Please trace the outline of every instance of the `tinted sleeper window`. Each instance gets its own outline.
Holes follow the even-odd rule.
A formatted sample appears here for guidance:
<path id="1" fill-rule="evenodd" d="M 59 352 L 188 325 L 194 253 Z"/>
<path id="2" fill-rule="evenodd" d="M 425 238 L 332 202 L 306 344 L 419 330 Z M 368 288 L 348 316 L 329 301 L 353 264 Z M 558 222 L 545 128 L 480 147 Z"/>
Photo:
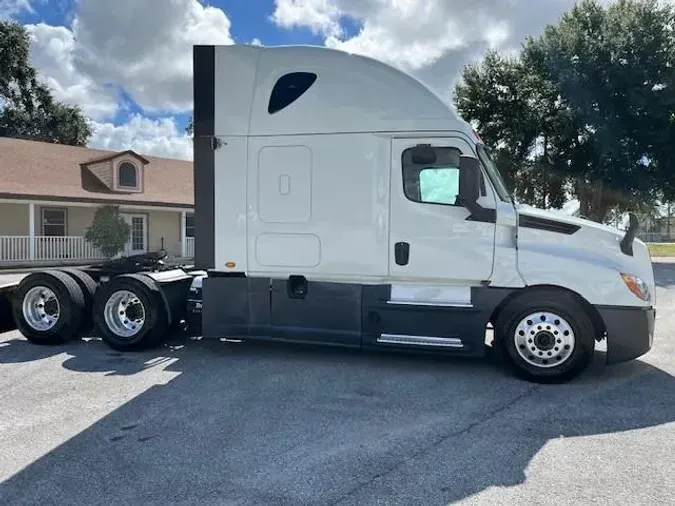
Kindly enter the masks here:
<path id="1" fill-rule="evenodd" d="M 277 82 L 272 90 L 268 106 L 268 110 L 269 114 L 273 114 L 283 109 L 294 102 L 299 98 L 313 85 L 317 78 L 317 74 L 304 72 L 294 72 L 282 76 Z"/>

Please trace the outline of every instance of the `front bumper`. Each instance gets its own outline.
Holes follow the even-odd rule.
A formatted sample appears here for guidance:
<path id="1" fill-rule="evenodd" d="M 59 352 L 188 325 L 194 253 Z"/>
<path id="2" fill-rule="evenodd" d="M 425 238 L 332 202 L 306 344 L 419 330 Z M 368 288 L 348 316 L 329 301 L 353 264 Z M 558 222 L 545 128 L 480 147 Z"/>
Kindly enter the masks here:
<path id="1" fill-rule="evenodd" d="M 643 308 L 602 306 L 597 308 L 600 315 L 604 321 L 607 332 L 607 363 L 612 364 L 629 361 L 646 354 L 652 348 L 655 323 L 655 308 Z"/>

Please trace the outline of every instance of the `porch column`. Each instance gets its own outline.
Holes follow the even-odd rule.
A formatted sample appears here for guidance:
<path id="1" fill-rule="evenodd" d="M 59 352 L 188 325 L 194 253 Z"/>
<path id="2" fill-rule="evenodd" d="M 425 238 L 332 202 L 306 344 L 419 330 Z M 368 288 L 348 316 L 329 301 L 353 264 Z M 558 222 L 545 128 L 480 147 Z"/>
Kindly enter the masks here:
<path id="1" fill-rule="evenodd" d="M 187 256 L 186 231 L 186 219 L 187 213 L 184 209 L 181 213 L 181 257 L 185 258 Z"/>
<path id="2" fill-rule="evenodd" d="M 29 205 L 29 257 L 30 261 L 35 260 L 35 205 L 31 202 Z"/>

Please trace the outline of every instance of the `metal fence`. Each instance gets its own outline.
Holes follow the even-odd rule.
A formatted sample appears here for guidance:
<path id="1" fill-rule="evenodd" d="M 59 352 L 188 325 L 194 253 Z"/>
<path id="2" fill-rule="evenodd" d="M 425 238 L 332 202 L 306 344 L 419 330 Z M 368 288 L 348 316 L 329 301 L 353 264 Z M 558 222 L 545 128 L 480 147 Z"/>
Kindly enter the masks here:
<path id="1" fill-rule="evenodd" d="M 675 232 L 668 233 L 662 232 L 641 232 L 637 234 L 638 238 L 645 242 L 652 243 L 675 243 Z"/>

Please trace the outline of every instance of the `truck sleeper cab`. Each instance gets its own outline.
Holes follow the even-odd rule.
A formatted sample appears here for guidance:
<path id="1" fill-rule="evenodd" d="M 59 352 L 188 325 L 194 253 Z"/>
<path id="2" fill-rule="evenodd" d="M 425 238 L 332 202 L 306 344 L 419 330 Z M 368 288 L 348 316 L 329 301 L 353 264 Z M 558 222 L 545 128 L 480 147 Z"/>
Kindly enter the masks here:
<path id="1" fill-rule="evenodd" d="M 493 328 L 493 347 L 518 376 L 534 382 L 559 382 L 573 379 L 590 364 L 596 341 L 607 339 L 607 363 L 630 361 L 650 351 L 654 334 L 655 280 L 646 244 L 634 238 L 638 223 L 633 215 L 626 233 L 593 222 L 515 204 L 488 150 L 470 126 L 422 83 L 400 70 L 371 59 L 321 47 L 297 46 L 267 48 L 238 45 L 194 47 L 194 118 L 195 266 L 163 267 L 163 254 L 124 259 L 85 269 L 53 269 L 28 275 L 18 286 L 0 287 L 0 318 L 11 313 L 15 325 L 32 343 L 62 343 L 93 328 L 115 350 L 135 350 L 159 344 L 171 327 L 199 326 L 204 338 L 228 337 L 479 357 L 486 352 L 486 327 Z"/>
<path id="2" fill-rule="evenodd" d="M 608 339 L 608 363 L 634 359 L 651 349 L 654 323 L 654 276 L 646 245 L 634 239 L 636 222 L 626 236 L 615 228 L 514 204 L 488 149 L 466 122 L 425 86 L 410 75 L 375 60 L 322 47 L 269 47 L 235 46 L 196 46 L 194 51 L 196 247 L 196 265 L 209 271 L 202 285 L 202 326 L 204 337 L 236 336 L 246 338 L 402 350 L 425 350 L 480 357 L 485 351 L 485 328 L 492 323 L 496 348 L 518 374 L 532 381 L 564 381 L 578 375 L 590 362 L 596 340 Z"/>

